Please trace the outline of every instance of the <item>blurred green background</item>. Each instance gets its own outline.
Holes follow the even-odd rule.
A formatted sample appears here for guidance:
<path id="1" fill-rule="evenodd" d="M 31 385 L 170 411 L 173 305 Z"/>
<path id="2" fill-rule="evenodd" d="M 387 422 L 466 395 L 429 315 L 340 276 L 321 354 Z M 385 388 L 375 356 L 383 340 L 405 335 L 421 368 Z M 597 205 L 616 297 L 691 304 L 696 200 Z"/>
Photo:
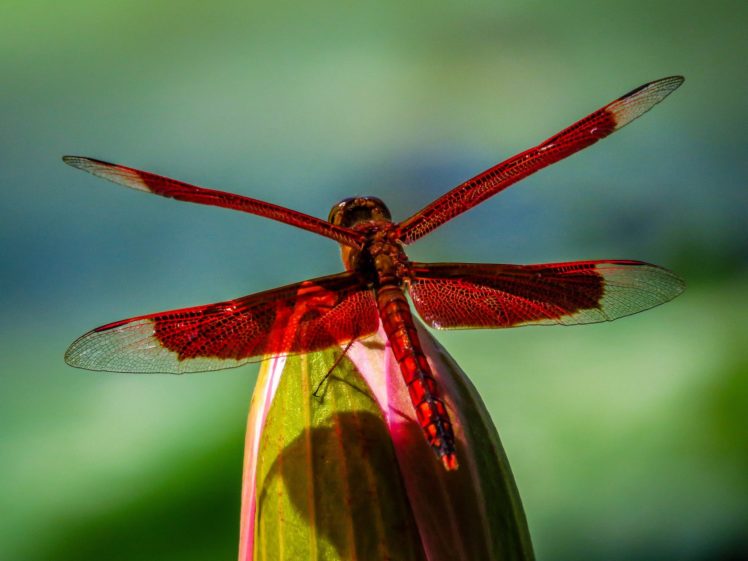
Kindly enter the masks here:
<path id="1" fill-rule="evenodd" d="M 687 293 L 664 307 L 607 325 L 448 333 L 438 335 L 482 392 L 503 439 L 522 495 L 538 557 L 545 560 L 748 559 L 748 196 L 746 192 L 748 4 L 734 1 L 516 1 L 471 3 L 213 2 L 4 0 L 0 5 L 0 142 L 0 357 L 0 560 L 212 560 L 236 557 L 244 422 L 258 367 L 183 377 L 93 374 L 64 366 L 62 352 L 75 337 L 96 325 L 143 313 L 217 301 L 340 270 L 338 251 L 331 241 L 257 217 L 142 195 L 65 167 L 59 157 L 66 153 L 92 156 L 267 200 L 325 218 L 332 203 L 352 194 L 373 194 L 388 202 L 396 219 L 404 218 L 459 182 L 548 136 L 643 82 L 679 72 L 688 78 L 684 86 L 656 109 L 617 135 L 521 183 L 410 248 L 414 260 L 527 263 L 598 258 L 637 258 L 673 268 L 689 281 Z"/>

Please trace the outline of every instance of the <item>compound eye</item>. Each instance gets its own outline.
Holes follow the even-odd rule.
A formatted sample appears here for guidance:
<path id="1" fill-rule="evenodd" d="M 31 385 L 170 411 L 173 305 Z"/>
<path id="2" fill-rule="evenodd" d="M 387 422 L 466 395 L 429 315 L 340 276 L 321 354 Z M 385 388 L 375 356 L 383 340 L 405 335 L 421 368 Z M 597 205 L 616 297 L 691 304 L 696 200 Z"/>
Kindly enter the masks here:
<path id="1" fill-rule="evenodd" d="M 383 202 L 379 201 L 378 200 L 379 204 L 372 209 L 372 217 L 376 219 L 383 220 L 391 220 L 391 215 L 389 210 Z"/>
<path id="2" fill-rule="evenodd" d="M 385 204 L 379 199 L 375 197 L 359 197 L 345 199 L 337 204 L 331 209 L 328 221 L 336 225 L 348 227 L 352 227 L 359 223 L 373 220 L 375 221 L 390 220 L 391 216 L 389 211 Z"/>
<path id="3" fill-rule="evenodd" d="M 331 210 L 328 217 L 328 222 L 337 225 L 341 225 L 344 220 L 347 207 L 355 200 L 351 198 L 347 198 L 334 205 Z"/>

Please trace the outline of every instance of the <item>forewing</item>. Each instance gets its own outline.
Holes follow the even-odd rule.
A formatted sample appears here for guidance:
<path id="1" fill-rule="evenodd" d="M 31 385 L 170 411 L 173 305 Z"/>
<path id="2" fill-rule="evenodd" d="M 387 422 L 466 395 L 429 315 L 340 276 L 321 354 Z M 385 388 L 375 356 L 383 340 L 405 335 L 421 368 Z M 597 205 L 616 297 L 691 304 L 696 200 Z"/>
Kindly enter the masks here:
<path id="1" fill-rule="evenodd" d="M 685 80 L 679 76 L 672 76 L 643 85 L 580 120 L 533 148 L 527 150 L 491 168 L 451 190 L 399 225 L 399 239 L 405 243 L 411 243 L 458 215 L 477 205 L 523 178 L 532 174 L 591 145 L 621 128 L 645 113 L 679 87 Z"/>
<path id="2" fill-rule="evenodd" d="M 133 189 L 183 201 L 238 210 L 272 219 L 325 236 L 350 247 L 361 248 L 364 242 L 364 237 L 361 233 L 342 227 L 303 213 L 256 199 L 235 194 L 201 187 L 148 172 L 91 158 L 76 156 L 64 156 L 63 161 L 71 166 L 96 176 Z"/>
<path id="3" fill-rule="evenodd" d="M 92 370 L 149 373 L 157 372 L 180 373 L 206 371 L 228 368 L 276 355 L 316 351 L 369 335 L 376 331 L 379 322 L 377 309 L 372 293 L 351 273 L 342 273 L 287 286 L 229 301 L 137 317 L 102 326 L 87 333 L 75 341 L 66 352 L 65 359 L 69 365 Z"/>
<path id="4" fill-rule="evenodd" d="M 637 261 L 588 261 L 567 263 L 532 265 L 436 264 L 414 263 L 410 294 L 416 309 L 425 322 L 435 328 L 447 329 L 464 328 L 500 328 L 534 324 L 554 324 L 571 325 L 609 321 L 645 310 L 671 300 L 683 291 L 684 283 L 678 276 L 664 268 Z"/>

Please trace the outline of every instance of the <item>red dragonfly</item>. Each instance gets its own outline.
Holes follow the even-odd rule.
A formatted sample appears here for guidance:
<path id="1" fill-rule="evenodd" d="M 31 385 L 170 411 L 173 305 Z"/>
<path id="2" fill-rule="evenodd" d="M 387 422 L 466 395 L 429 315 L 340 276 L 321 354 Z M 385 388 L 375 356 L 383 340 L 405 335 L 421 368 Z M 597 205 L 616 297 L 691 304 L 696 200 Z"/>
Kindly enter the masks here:
<path id="1" fill-rule="evenodd" d="M 419 340 L 406 294 L 407 290 L 419 316 L 430 326 L 437 329 L 500 328 L 534 324 L 584 324 L 612 320 L 668 302 L 684 290 L 684 282 L 669 270 L 639 261 L 608 260 L 529 265 L 410 262 L 403 247 L 525 177 L 597 142 L 648 111 L 682 84 L 683 78 L 676 75 L 645 84 L 594 112 L 550 138 L 462 183 L 406 220 L 395 224 L 385 203 L 375 197 L 356 197 L 343 200 L 332 208 L 327 222 L 309 215 L 247 197 L 200 187 L 139 170 L 84 157 L 64 156 L 65 163 L 124 186 L 184 201 L 229 208 L 263 216 L 330 238 L 340 244 L 346 271 L 219 303 L 140 316 L 103 325 L 78 338 L 66 352 L 65 361 L 72 366 L 93 370 L 148 373 L 184 373 L 222 369 L 285 354 L 306 353 L 343 345 L 375 333 L 381 322 L 399 366 L 425 437 L 447 470 L 458 468 L 452 423 Z"/>

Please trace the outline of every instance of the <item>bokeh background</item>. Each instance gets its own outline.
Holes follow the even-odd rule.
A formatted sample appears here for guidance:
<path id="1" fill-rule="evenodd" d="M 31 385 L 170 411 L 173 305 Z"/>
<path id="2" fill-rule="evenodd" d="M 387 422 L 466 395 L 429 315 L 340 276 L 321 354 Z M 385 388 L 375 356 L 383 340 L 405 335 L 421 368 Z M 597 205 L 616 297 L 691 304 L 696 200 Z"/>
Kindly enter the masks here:
<path id="1" fill-rule="evenodd" d="M 64 366 L 61 355 L 74 337 L 97 325 L 132 315 L 217 301 L 340 270 L 337 248 L 329 240 L 249 215 L 142 195 L 65 167 L 59 157 L 70 152 L 115 161 L 193 182 L 264 199 L 325 218 L 332 203 L 352 194 L 375 194 L 388 202 L 396 219 L 403 219 L 457 183 L 544 138 L 645 81 L 676 73 L 687 76 L 685 85 L 644 118 L 603 142 L 519 184 L 413 246 L 409 255 L 418 260 L 528 263 L 599 258 L 637 258 L 673 268 L 689 281 L 685 295 L 661 308 L 607 325 L 448 333 L 438 335 L 480 389 L 502 436 L 522 495 L 540 560 L 748 559 L 748 197 L 746 187 L 748 4 L 734 1 L 606 0 L 401 3 L 183 1 L 5 0 L 0 4 L 0 506 L 0 560 L 233 560 L 236 552 L 244 422 L 258 367 L 184 377 L 93 374 Z"/>

